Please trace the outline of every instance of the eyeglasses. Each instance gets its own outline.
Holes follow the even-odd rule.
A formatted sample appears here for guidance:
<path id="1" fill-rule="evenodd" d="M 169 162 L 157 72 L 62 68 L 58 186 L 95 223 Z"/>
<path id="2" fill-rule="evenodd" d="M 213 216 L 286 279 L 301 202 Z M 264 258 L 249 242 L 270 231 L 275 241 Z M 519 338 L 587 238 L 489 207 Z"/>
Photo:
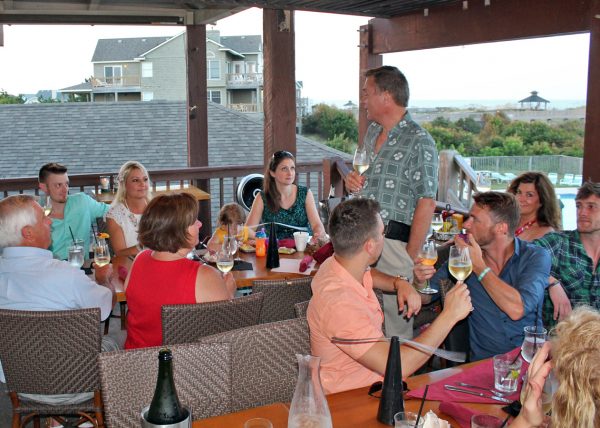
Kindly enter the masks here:
<path id="1" fill-rule="evenodd" d="M 381 381 L 377 381 L 371 385 L 368 391 L 368 395 L 379 399 L 381 398 L 381 392 L 383 384 L 383 382 Z M 402 381 L 402 386 L 404 394 L 405 393 L 409 391 L 406 381 Z"/>
<path id="2" fill-rule="evenodd" d="M 286 158 L 294 158 L 294 156 L 291 152 L 283 150 L 281 150 L 276 152 L 272 154 L 273 159 Z"/>

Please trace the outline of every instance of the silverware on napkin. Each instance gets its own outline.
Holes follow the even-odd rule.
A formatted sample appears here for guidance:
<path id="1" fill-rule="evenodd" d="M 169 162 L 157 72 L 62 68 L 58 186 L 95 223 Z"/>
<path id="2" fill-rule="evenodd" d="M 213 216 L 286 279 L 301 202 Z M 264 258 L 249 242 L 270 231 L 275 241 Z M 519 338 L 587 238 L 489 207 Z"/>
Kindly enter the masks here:
<path id="1" fill-rule="evenodd" d="M 459 386 L 486 391 L 498 396 L 502 397 L 508 394 L 496 390 L 470 384 L 462 382 L 456 382 Z"/>
<path id="2" fill-rule="evenodd" d="M 482 393 L 464 389 L 449 385 L 445 384 L 444 387 L 447 390 L 478 396 L 484 398 L 491 399 L 505 403 L 509 404 L 513 402 L 512 401 L 505 398 L 499 397 L 494 395 L 490 395 Z"/>

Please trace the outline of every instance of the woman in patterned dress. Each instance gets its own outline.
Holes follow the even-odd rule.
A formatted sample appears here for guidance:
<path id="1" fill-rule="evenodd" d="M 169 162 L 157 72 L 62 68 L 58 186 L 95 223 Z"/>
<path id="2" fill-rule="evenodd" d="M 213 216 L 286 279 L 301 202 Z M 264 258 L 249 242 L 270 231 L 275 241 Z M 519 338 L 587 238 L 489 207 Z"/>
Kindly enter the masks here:
<path id="1" fill-rule="evenodd" d="M 307 227 L 310 233 L 317 237 L 325 234 L 324 228 L 318 213 L 312 192 L 304 186 L 294 184 L 296 176 L 295 161 L 294 155 L 287 151 L 278 151 L 273 154 L 269 163 L 265 170 L 263 189 L 255 199 L 245 225 L 252 227 L 260 223 L 276 222 L 301 227 Z M 277 226 L 277 239 L 288 238 L 293 236 L 294 229 Z"/>
<path id="2" fill-rule="evenodd" d="M 138 246 L 138 225 L 142 214 L 151 198 L 150 187 L 150 180 L 146 168 L 140 163 L 136 161 L 127 161 L 120 169 L 118 176 L 118 190 L 109 210 L 106 215 L 106 221 L 112 247 L 116 256 L 122 256 L 137 255 L 139 251 Z"/>

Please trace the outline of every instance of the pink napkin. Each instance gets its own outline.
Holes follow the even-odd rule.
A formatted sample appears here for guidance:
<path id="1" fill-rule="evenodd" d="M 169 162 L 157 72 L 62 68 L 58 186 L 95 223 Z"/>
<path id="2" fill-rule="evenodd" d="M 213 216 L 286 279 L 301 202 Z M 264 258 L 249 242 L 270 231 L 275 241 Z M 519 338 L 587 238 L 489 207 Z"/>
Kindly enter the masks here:
<path id="1" fill-rule="evenodd" d="M 124 281 L 126 280 L 128 272 L 127 268 L 121 265 L 118 268 L 118 278 Z"/>
<path id="2" fill-rule="evenodd" d="M 320 264 L 324 262 L 327 258 L 333 255 L 333 246 L 331 242 L 328 242 L 328 243 L 324 245 L 318 250 L 313 254 L 314 259 Z"/>
<path id="3" fill-rule="evenodd" d="M 284 238 L 278 240 L 278 247 L 283 248 L 281 247 L 290 248 L 295 248 L 295 242 L 293 238 Z"/>
<path id="4" fill-rule="evenodd" d="M 471 417 L 480 413 L 456 403 L 450 402 L 442 402 L 439 407 L 439 411 L 455 419 L 462 428 L 470 428 L 471 424 Z M 429 392 L 428 397 L 429 399 Z"/>
<path id="5" fill-rule="evenodd" d="M 451 391 L 444 389 L 445 384 L 461 387 L 456 382 L 462 382 L 487 388 L 494 389 L 493 360 L 490 358 L 481 363 L 464 371 L 464 372 L 448 377 L 430 385 L 427 396 L 427 400 L 438 401 L 469 402 L 474 403 L 481 403 L 498 404 L 498 401 L 473 395 Z M 408 397 L 421 398 L 424 392 L 424 387 L 408 392 Z M 519 384 L 517 391 L 511 395 L 504 397 L 510 400 L 518 400 L 522 384 Z M 521 376 L 527 371 L 528 363 L 523 361 L 521 372 Z M 514 357 L 520 352 L 520 347 L 509 352 L 508 354 Z M 486 392 L 464 387 L 475 392 Z"/>

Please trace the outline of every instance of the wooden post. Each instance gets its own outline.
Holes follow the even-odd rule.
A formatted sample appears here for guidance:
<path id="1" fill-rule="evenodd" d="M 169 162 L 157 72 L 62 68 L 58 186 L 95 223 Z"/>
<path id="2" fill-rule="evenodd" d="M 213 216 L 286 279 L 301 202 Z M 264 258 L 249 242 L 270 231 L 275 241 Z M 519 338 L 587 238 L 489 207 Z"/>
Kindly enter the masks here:
<path id="1" fill-rule="evenodd" d="M 372 54 L 372 26 L 369 24 L 361 26 L 359 30 L 360 34 L 359 41 L 359 94 L 362 94 L 362 88 L 364 84 L 365 74 L 367 70 L 381 66 L 383 62 L 383 59 L 381 55 Z M 361 96 L 359 98 L 359 144 L 362 144 L 363 139 L 367 129 L 368 123 L 366 109 Z"/>
<path id="2" fill-rule="evenodd" d="M 0 25 L 0 47 L 4 46 L 3 41 L 3 25 Z"/>
<path id="3" fill-rule="evenodd" d="M 583 166 L 583 181 L 590 180 L 594 182 L 600 182 L 600 170 L 598 166 L 600 163 L 600 56 L 600 0 L 594 0 L 590 9 L 590 41 L 589 54 L 588 77 L 586 109 L 586 119 L 584 143 Z"/>
<path id="4" fill-rule="evenodd" d="M 186 33 L 187 37 L 187 65 L 188 87 L 188 165 L 192 167 L 209 166 L 208 151 L 207 99 L 206 78 L 206 25 L 188 25 Z M 203 224 L 200 233 L 200 239 L 212 233 L 210 201 L 199 201 L 200 210 L 198 218 Z M 201 189 L 210 193 L 210 180 L 196 180 L 194 184 Z"/>
<path id="5" fill-rule="evenodd" d="M 296 154 L 296 105 L 295 82 L 295 54 L 294 15 L 293 11 L 269 9 L 263 9 L 264 65 L 264 155 L 265 163 L 269 162 L 272 154 L 279 150 L 286 150 Z"/>

